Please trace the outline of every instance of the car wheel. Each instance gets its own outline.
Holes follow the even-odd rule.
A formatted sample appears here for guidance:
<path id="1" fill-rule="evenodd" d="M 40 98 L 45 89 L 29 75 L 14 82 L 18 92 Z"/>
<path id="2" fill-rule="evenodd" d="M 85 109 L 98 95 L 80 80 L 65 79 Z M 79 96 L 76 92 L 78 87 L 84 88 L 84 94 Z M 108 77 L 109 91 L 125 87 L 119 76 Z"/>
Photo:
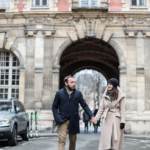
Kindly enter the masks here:
<path id="1" fill-rule="evenodd" d="M 17 128 L 15 124 L 13 127 L 12 135 L 10 139 L 8 139 L 8 142 L 10 146 L 16 146 L 17 144 Z"/>
<path id="2" fill-rule="evenodd" d="M 29 126 L 27 126 L 24 134 L 21 135 L 22 139 L 23 140 L 28 141 L 29 139 Z"/>

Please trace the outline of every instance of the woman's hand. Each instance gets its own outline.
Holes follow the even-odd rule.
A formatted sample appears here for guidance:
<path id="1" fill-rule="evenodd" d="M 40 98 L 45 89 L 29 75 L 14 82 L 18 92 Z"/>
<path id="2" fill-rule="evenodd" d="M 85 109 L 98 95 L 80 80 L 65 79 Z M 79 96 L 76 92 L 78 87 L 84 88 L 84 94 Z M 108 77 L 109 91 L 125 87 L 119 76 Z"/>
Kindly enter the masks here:
<path id="1" fill-rule="evenodd" d="M 92 117 L 90 121 L 92 123 L 97 124 L 97 119 L 94 117 Z"/>
<path id="2" fill-rule="evenodd" d="M 124 129 L 125 125 L 124 123 L 120 123 L 120 129 Z"/>

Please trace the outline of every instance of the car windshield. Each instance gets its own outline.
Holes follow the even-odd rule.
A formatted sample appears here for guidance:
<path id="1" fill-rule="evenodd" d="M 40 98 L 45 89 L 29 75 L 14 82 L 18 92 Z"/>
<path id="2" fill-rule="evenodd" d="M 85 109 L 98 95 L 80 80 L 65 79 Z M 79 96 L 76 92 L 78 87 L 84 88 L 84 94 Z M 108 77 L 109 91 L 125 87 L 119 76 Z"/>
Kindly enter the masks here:
<path id="1" fill-rule="evenodd" d="M 12 102 L 10 101 L 6 102 L 0 102 L 0 111 L 12 111 Z"/>

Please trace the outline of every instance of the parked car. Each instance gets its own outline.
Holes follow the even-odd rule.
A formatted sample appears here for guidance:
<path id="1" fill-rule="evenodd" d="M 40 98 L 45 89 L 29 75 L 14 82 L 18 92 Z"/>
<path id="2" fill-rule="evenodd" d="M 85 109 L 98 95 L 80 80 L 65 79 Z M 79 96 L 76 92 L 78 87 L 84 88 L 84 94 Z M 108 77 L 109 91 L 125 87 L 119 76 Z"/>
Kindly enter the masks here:
<path id="1" fill-rule="evenodd" d="M 20 135 L 24 141 L 25 140 L 28 141 L 29 139 L 29 121 L 28 114 L 27 114 L 24 106 L 21 102 L 14 98 L 10 98 L 12 99 L 0 99 L 0 139 L 8 139 L 8 142 L 10 146 L 14 146 L 17 145 L 17 135 Z"/>

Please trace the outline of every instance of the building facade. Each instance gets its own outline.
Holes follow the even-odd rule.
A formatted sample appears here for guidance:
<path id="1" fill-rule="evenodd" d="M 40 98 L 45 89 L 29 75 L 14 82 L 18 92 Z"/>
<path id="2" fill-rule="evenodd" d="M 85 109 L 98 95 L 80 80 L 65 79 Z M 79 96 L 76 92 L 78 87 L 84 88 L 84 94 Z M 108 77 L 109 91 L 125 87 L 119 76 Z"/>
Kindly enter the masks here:
<path id="1" fill-rule="evenodd" d="M 18 97 L 21 102 L 23 102 L 29 113 L 37 108 L 39 115 L 39 130 L 46 130 L 51 129 L 53 125 L 53 116 L 51 111 L 52 107 L 53 99 L 57 90 L 63 87 L 63 79 L 66 75 L 75 73 L 82 69 L 95 69 L 101 72 L 107 79 L 114 77 L 118 79 L 121 88 L 126 95 L 126 133 L 143 134 L 150 134 L 150 47 L 150 0 L 64 0 L 0 0 L 0 98 Z"/>

